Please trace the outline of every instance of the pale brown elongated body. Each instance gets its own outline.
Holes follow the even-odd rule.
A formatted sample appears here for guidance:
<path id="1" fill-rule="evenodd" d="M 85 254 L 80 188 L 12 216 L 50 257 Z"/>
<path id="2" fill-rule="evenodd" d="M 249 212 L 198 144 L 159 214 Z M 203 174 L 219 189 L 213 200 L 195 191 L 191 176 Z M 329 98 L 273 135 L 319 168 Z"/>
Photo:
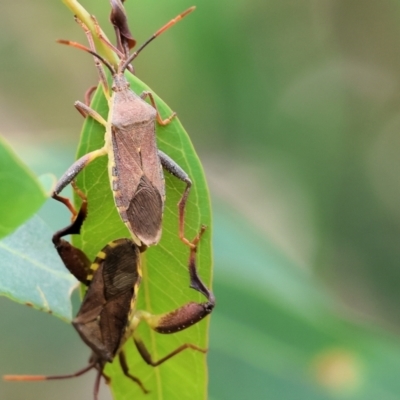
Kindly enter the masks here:
<path id="1" fill-rule="evenodd" d="M 156 110 L 131 90 L 128 83 L 123 75 L 114 78 L 113 92 L 114 90 L 113 100 L 110 104 L 110 128 L 105 132 L 110 136 L 110 144 L 112 148 L 109 152 L 109 169 L 110 179 L 116 205 L 123 221 L 134 234 L 139 238 L 140 242 L 149 245 L 156 244 L 160 240 L 162 219 L 165 195 L 165 185 L 161 163 L 156 143 L 155 129 L 156 117 Z"/>
<path id="2" fill-rule="evenodd" d="M 159 243 L 162 231 L 162 220 L 165 198 L 165 185 L 162 167 L 187 184 L 178 205 L 179 215 L 179 238 L 191 248 L 195 245 L 184 236 L 184 216 L 186 203 L 192 183 L 185 171 L 165 154 L 157 149 L 156 140 L 156 123 L 163 125 L 169 124 L 176 114 L 175 113 L 163 120 L 158 112 L 153 95 L 147 91 L 139 95 L 132 91 L 124 74 L 125 70 L 144 47 L 156 37 L 193 10 L 192 7 L 172 20 L 158 31 L 134 53 L 129 56 L 122 53 L 103 37 L 97 23 L 99 39 L 114 49 L 122 57 L 119 65 L 115 68 L 95 52 L 92 36 L 88 29 L 81 23 L 87 35 L 90 45 L 89 49 L 77 43 L 68 41 L 58 41 L 86 51 L 94 55 L 97 61 L 96 65 L 100 71 L 99 75 L 108 101 L 109 109 L 107 120 L 103 119 L 97 112 L 84 103 L 76 102 L 75 106 L 83 116 L 93 118 L 105 127 L 105 139 L 104 146 L 83 156 L 72 165 L 60 179 L 53 193 L 53 197 L 60 200 L 59 194 L 65 186 L 69 184 L 83 168 L 99 156 L 108 155 L 109 160 L 108 165 L 110 181 L 115 203 L 121 217 L 131 233 L 133 241 L 138 245 L 150 246 Z M 113 82 L 110 90 L 99 60 L 111 71 Z M 151 105 L 145 101 L 146 96 L 150 99 Z M 67 199 L 63 199 L 65 204 L 69 204 Z"/>

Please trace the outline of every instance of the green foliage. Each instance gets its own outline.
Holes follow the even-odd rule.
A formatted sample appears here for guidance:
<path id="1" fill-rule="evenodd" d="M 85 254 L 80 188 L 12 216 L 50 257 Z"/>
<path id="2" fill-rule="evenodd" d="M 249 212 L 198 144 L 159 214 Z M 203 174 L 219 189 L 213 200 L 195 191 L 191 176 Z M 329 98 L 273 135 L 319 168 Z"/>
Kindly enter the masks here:
<path id="1" fill-rule="evenodd" d="M 0 136 L 0 238 L 4 237 L 9 234 L 30 217 L 42 206 L 46 199 L 46 193 L 37 179 L 33 174 L 21 161 L 14 153 L 9 145 Z"/>
<path id="2" fill-rule="evenodd" d="M 210 366 L 210 390 L 213 400 L 259 398 L 294 400 L 329 400 L 338 399 L 353 400 L 396 399 L 400 390 L 398 375 L 400 368 L 400 345 L 397 338 L 365 323 L 351 321 L 352 314 L 345 314 L 333 297 L 311 275 L 304 272 L 297 263 L 288 257 L 269 239 L 223 203 L 217 203 L 214 207 L 216 212 L 215 225 L 215 241 L 219 243 L 215 279 L 215 291 L 218 296 L 218 306 L 212 320 Z M 241 243 L 235 247 L 231 243 Z"/>
<path id="3" fill-rule="evenodd" d="M 190 300 L 205 301 L 201 296 L 188 288 L 189 280 L 187 269 L 189 250 L 178 238 L 178 215 L 177 204 L 186 185 L 166 173 L 167 197 L 163 221 L 163 234 L 160 244 L 149 248 L 143 255 L 143 278 L 137 307 L 156 314 L 173 310 Z M 211 270 L 212 264 L 210 243 L 211 235 L 210 205 L 207 188 L 201 165 L 185 131 L 177 119 L 165 127 L 159 128 L 157 134 L 159 148 L 179 163 L 192 179 L 194 184 L 188 200 L 186 219 L 186 237 L 191 238 L 197 234 L 202 224 L 209 226 L 200 243 L 197 261 L 201 277 L 208 286 L 211 281 Z M 207 383 L 206 356 L 188 349 L 156 369 L 145 364 L 130 341 L 126 346 L 129 365 L 133 374 L 141 379 L 145 386 L 152 392 L 145 398 L 152 399 L 203 399 L 207 397 Z M 107 156 L 96 160 L 81 172 L 76 183 L 88 195 L 89 213 L 80 235 L 73 238 L 74 242 L 85 251 L 92 260 L 99 250 L 111 240 L 121 237 L 129 237 L 129 233 L 119 216 L 113 201 L 107 169 Z M 182 332 L 171 335 L 156 334 L 145 326 L 139 328 L 143 339 L 155 360 L 162 357 L 184 343 L 192 343 L 203 348 L 208 346 L 207 333 L 209 317 L 206 320 Z M 123 375 L 117 361 L 105 370 L 112 378 L 112 390 L 116 399 L 124 399 L 142 395 L 139 387 Z M 89 118 L 85 123 L 79 148 L 78 157 L 102 146 L 104 142 L 104 126 Z M 100 89 L 93 98 L 92 105 L 103 117 L 107 118 L 107 103 Z M 150 89 L 134 77 L 130 75 L 131 88 L 138 93 Z M 173 112 L 157 97 L 158 108 L 164 118 Z"/>
<path id="4" fill-rule="evenodd" d="M 50 240 L 52 234 L 49 228 L 39 217 L 35 216 L 19 228 L 12 234 L 0 241 L 0 293 L 16 301 L 53 314 L 67 321 L 71 319 L 72 310 L 69 297 L 76 284 L 76 280 L 65 268 L 54 248 Z"/>
<path id="5" fill-rule="evenodd" d="M 0 294 L 10 298 L 16 301 L 53 314 L 65 320 L 70 320 L 72 311 L 69 296 L 77 281 L 66 271 L 55 250 L 50 240 L 52 232 L 37 215 L 21 226 L 30 217 L 42 206 L 46 199 L 46 188 L 50 187 L 51 176 L 44 176 L 39 179 L 23 164 L 4 140 L 0 137 L 0 237 L 4 237 L 0 241 Z"/>

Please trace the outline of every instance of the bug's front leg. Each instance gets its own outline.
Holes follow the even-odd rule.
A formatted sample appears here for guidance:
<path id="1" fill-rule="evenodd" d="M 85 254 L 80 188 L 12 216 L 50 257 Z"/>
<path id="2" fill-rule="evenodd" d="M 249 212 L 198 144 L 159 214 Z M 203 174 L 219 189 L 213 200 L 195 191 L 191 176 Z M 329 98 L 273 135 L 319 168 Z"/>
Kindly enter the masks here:
<path id="1" fill-rule="evenodd" d="M 108 154 L 108 146 L 106 145 L 99 149 L 86 154 L 72 164 L 59 180 L 56 185 L 52 197 L 57 200 L 66 203 L 60 199 L 66 199 L 61 197 L 57 195 L 69 184 L 70 184 L 83 169 L 94 160 L 99 157 Z M 66 206 L 72 211 L 70 207 Z"/>
<path id="2" fill-rule="evenodd" d="M 88 285 L 88 280 L 87 278 L 90 270 L 91 262 L 83 252 L 69 243 L 69 242 L 63 239 L 64 236 L 75 234 L 79 234 L 84 221 L 87 215 L 87 198 L 77 187 L 73 181 L 72 185 L 76 193 L 81 197 L 82 201 L 81 207 L 74 217 L 71 224 L 55 233 L 52 238 L 53 243 L 59 255 L 67 269 L 81 282 Z M 55 198 L 68 206 L 63 200 L 66 200 L 58 196 Z"/>
<path id="3" fill-rule="evenodd" d="M 110 96 L 110 90 L 104 70 L 103 66 L 97 57 L 93 57 L 96 68 L 98 72 L 100 83 L 102 85 L 104 94 L 108 100 Z M 81 27 L 83 29 L 88 41 L 90 49 L 94 52 L 96 52 L 96 50 L 92 34 L 90 30 L 82 21 L 75 17 L 75 20 Z M 88 106 L 90 103 L 90 96 L 85 96 L 85 101 Z"/>
<path id="4" fill-rule="evenodd" d="M 64 198 L 59 197 L 58 194 L 69 184 L 70 184 L 83 169 L 94 160 L 99 157 L 108 154 L 109 148 L 109 144 L 105 142 L 105 145 L 101 148 L 88 153 L 83 156 L 72 164 L 59 180 L 57 183 L 54 191 L 52 197 L 62 202 L 73 212 L 70 205 L 66 204 L 68 201 Z M 94 110 L 85 104 L 79 101 L 75 102 L 75 106 L 81 114 L 82 116 L 86 117 L 90 116 L 104 126 L 108 123 Z"/>
<path id="5" fill-rule="evenodd" d="M 101 115 L 94 110 L 86 103 L 88 99 L 83 103 L 77 100 L 74 104 L 75 108 L 79 111 L 81 115 L 85 118 L 89 116 L 96 120 L 98 122 L 105 127 L 106 127 L 107 123 Z"/>

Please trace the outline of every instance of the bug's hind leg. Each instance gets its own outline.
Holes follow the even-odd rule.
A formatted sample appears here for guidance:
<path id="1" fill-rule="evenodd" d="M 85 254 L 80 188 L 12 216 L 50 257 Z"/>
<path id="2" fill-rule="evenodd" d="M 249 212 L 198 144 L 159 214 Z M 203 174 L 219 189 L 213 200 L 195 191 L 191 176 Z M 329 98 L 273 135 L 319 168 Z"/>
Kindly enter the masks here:
<path id="1" fill-rule="evenodd" d="M 138 384 L 138 386 L 142 389 L 143 393 L 147 394 L 149 392 L 144 386 L 140 379 L 136 377 L 129 372 L 129 367 L 126 359 L 125 354 L 122 349 L 119 354 L 119 361 L 123 372 L 125 376 L 126 376 Z"/>

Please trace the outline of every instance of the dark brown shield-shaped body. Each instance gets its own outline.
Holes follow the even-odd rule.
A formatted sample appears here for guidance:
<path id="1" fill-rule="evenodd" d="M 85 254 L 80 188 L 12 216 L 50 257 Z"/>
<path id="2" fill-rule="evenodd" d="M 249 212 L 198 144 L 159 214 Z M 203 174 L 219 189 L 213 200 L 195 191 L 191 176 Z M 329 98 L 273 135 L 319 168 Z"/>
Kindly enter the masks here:
<path id="1" fill-rule="evenodd" d="M 94 399 L 96 400 L 102 375 L 108 383 L 110 380 L 104 372 L 105 365 L 117 356 L 124 375 L 139 385 L 144 393 L 149 392 L 139 378 L 130 373 L 128 364 L 122 347 L 128 338 L 132 337 L 138 351 L 145 362 L 155 368 L 188 348 L 205 354 L 206 350 L 189 343 L 184 343 L 158 360 L 154 360 L 138 333 L 137 327 L 143 321 L 156 332 L 167 334 L 181 331 L 195 324 L 212 312 L 215 304 L 214 295 L 203 283 L 198 275 L 196 265 L 196 245 L 205 229 L 200 232 L 194 247 L 190 249 L 188 265 L 190 280 L 190 287 L 206 296 L 207 301 L 202 303 L 190 302 L 172 311 L 156 315 L 144 311 L 136 310 L 136 301 L 141 279 L 140 253 L 146 247 L 139 247 L 130 239 L 119 239 L 111 242 L 100 251 L 92 264 L 82 251 L 63 239 L 64 235 L 79 234 L 87 213 L 87 198 L 77 187 L 73 185 L 82 202 L 81 208 L 71 224 L 55 233 L 52 240 L 65 266 L 74 276 L 88 287 L 87 291 L 77 316 L 73 321 L 73 325 L 83 340 L 92 349 L 92 354 L 86 367 L 74 373 L 66 375 L 8 375 L 3 378 L 10 381 L 39 381 L 77 377 L 92 369 L 98 370 L 94 388 Z"/>
<path id="2" fill-rule="evenodd" d="M 164 177 L 156 143 L 155 131 L 156 127 L 156 110 L 130 89 L 129 84 L 123 75 L 119 74 L 114 77 L 113 92 L 114 90 L 113 101 L 110 105 L 109 121 L 110 123 L 111 147 L 109 155 L 109 165 L 110 177 L 116 205 L 121 216 L 130 231 L 136 235 L 140 241 L 148 246 L 156 243 L 160 240 L 165 191 Z"/>
<path id="3" fill-rule="evenodd" d="M 91 267 L 93 276 L 87 277 L 92 280 L 84 298 L 80 309 L 76 317 L 73 321 L 73 325 L 83 340 L 101 360 L 111 362 L 119 350 L 128 322 L 130 312 L 132 308 L 132 304 L 136 299 L 137 289 L 140 283 L 140 255 L 138 247 L 129 239 L 119 239 L 107 245 L 98 255 Z"/>

